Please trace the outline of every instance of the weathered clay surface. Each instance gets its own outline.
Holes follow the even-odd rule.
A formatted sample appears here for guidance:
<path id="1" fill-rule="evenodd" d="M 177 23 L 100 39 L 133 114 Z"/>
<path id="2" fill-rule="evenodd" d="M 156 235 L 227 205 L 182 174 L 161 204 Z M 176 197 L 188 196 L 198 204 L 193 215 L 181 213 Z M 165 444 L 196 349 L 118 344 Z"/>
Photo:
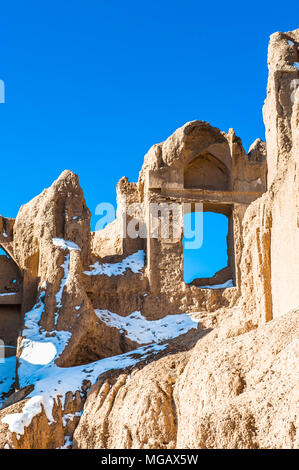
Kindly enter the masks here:
<path id="1" fill-rule="evenodd" d="M 63 447 L 65 443 L 65 436 L 72 436 L 75 428 L 78 424 L 83 402 L 80 392 L 78 390 L 75 394 L 69 393 L 66 397 L 63 407 L 61 401 L 54 403 L 52 411 L 53 422 L 50 422 L 43 406 L 40 411 L 32 420 L 29 428 L 25 427 L 25 432 L 19 434 L 14 432 L 10 432 L 7 424 L 3 424 L 2 420 L 5 416 L 16 413 L 21 413 L 25 405 L 28 400 L 22 400 L 0 411 L 0 448 L 27 449 L 54 449 Z"/>
<path id="2" fill-rule="evenodd" d="M 298 397 L 296 393 L 299 314 L 297 310 L 256 330 L 230 338 L 225 338 L 226 332 L 218 328 L 200 338 L 192 351 L 168 355 L 128 374 L 120 374 L 109 379 L 101 378 L 89 393 L 82 417 L 74 435 L 75 446 L 81 448 L 251 448 L 298 447 L 296 404 Z"/>

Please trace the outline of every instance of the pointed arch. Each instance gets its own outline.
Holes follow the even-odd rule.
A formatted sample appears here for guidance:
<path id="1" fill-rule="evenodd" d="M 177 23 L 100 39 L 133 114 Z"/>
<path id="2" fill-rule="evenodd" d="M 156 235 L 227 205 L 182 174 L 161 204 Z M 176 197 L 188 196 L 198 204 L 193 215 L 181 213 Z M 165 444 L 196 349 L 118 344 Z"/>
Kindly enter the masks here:
<path id="1" fill-rule="evenodd" d="M 184 188 L 189 189 L 219 190 L 230 190 L 230 175 L 226 165 L 207 151 L 202 153 L 187 164 L 184 170 Z"/>

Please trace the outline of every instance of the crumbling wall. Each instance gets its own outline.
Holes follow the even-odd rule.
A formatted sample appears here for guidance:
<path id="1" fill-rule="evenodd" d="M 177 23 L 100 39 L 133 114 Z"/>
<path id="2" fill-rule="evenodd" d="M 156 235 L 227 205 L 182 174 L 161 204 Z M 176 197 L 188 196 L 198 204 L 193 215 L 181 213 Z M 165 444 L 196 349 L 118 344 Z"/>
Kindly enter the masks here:
<path id="1" fill-rule="evenodd" d="M 245 210 L 252 201 L 260 196 L 266 188 L 266 151 L 261 141 L 256 141 L 251 148 L 250 155 L 246 155 L 240 140 L 232 129 L 226 134 L 202 121 L 193 121 L 179 129 L 163 143 L 153 147 L 146 156 L 139 178 L 140 199 L 147 209 L 145 220 L 147 228 L 147 273 L 149 280 L 150 295 L 145 299 L 144 310 L 148 316 L 158 315 L 161 311 L 169 313 L 176 311 L 214 311 L 223 306 L 233 306 L 240 294 L 241 272 L 239 268 L 242 247 L 242 220 Z M 184 281 L 184 267 L 182 239 L 184 222 L 185 204 L 189 204 L 192 211 L 196 210 L 196 203 L 203 203 L 203 209 L 230 215 L 228 246 L 229 259 L 228 264 L 236 288 L 228 289 L 201 289 L 200 285 L 212 284 L 212 280 L 198 280 L 191 285 L 186 285 Z M 181 229 L 180 234 L 166 236 L 163 230 L 168 215 L 160 217 L 161 231 L 157 237 L 151 235 L 151 204 L 158 204 L 170 209 L 177 204 L 181 207 L 177 213 L 173 210 L 172 215 Z M 218 178 L 211 178 L 208 185 L 206 176 L 198 180 L 197 188 L 189 173 L 195 162 L 208 160 L 210 176 L 214 164 L 214 176 L 219 173 Z M 186 187 L 186 176 L 191 180 L 187 185 L 192 187 Z M 225 181 L 220 178 L 220 173 L 224 175 Z M 204 159 L 204 155 L 210 155 L 209 159 Z"/>
<path id="2" fill-rule="evenodd" d="M 264 109 L 265 123 L 267 131 L 268 158 L 270 191 L 272 198 L 271 264 L 271 277 L 273 304 L 273 317 L 281 315 L 294 308 L 299 304 L 299 237 L 298 214 L 299 174 L 299 92 L 295 93 L 299 85 L 299 72 L 293 64 L 299 61 L 299 30 L 286 33 L 276 33 L 271 36 L 269 47 L 269 73 L 267 98 Z M 275 124 L 271 115 L 271 110 L 275 117 Z"/>
<path id="3" fill-rule="evenodd" d="M 272 318 L 286 313 L 299 305 L 299 264 L 298 187 L 299 137 L 298 98 L 299 91 L 294 89 L 295 84 L 294 79 L 299 79 L 299 73 L 293 63 L 298 60 L 299 30 L 286 33 L 276 33 L 271 36 L 268 57 L 269 73 L 267 95 L 263 111 L 267 138 L 268 192 L 248 208 L 244 220 L 244 249 L 241 262 L 241 269 L 244 275 L 242 285 L 242 301 L 244 302 L 246 315 L 251 318 L 254 324 L 266 322 Z"/>
<path id="4" fill-rule="evenodd" d="M 296 448 L 298 444 L 296 405 L 296 338 L 298 334 L 298 312 L 293 312 L 285 316 L 284 321 L 277 319 L 258 329 L 233 337 L 222 337 L 222 328 L 200 333 L 195 348 L 182 352 L 168 351 L 167 357 L 159 358 L 131 371 L 122 371 L 109 377 L 102 376 L 89 392 L 82 417 L 74 434 L 74 448 L 145 449 L 251 448 Z"/>

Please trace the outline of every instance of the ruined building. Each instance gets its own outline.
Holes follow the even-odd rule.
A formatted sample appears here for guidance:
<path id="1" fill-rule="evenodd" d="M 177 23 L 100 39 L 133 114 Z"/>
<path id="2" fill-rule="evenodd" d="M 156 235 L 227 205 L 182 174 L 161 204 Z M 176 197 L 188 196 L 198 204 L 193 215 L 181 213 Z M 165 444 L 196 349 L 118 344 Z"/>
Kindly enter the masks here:
<path id="1" fill-rule="evenodd" d="M 0 397 L 0 447 L 30 448 L 72 446 L 78 448 L 257 448 L 298 446 L 296 406 L 296 361 L 295 346 L 298 339 L 299 270 L 299 30 L 286 33 L 276 33 L 271 36 L 268 55 L 269 77 L 263 113 L 266 131 L 266 144 L 257 138 L 247 154 L 232 128 L 226 133 L 203 121 L 188 122 L 164 142 L 153 146 L 146 155 L 137 184 L 122 178 L 117 185 L 117 219 L 101 231 L 90 233 L 90 214 L 76 175 L 67 170 L 47 189 L 21 208 L 16 220 L 0 217 L 0 245 L 4 252 L 0 257 L 0 337 L 4 342 L 7 357 L 12 358 L 11 347 L 16 347 L 15 375 Z M 184 213 L 196 210 L 198 203 L 206 211 L 224 214 L 228 219 L 227 266 L 210 278 L 197 279 L 188 285 L 184 280 L 183 237 Z M 151 236 L 154 222 L 151 208 L 156 204 L 177 209 L 157 216 L 156 236 Z M 163 233 L 163 216 L 169 217 L 179 230 Z"/>

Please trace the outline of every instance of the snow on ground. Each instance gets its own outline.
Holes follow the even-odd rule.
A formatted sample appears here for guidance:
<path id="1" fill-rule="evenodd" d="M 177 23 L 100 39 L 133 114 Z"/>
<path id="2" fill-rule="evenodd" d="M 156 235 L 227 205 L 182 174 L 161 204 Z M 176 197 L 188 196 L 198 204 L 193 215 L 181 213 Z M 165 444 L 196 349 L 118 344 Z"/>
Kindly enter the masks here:
<path id="1" fill-rule="evenodd" d="M 185 333 L 191 329 L 197 327 L 197 321 L 192 318 L 189 314 L 168 315 L 161 319 L 152 321 L 147 320 L 139 311 L 135 311 L 128 316 L 124 317 L 106 310 L 95 310 L 96 316 L 111 327 L 116 327 L 126 334 L 128 338 L 140 344 L 145 344 L 155 342 L 161 342 L 178 336 Z"/>
<path id="2" fill-rule="evenodd" d="M 19 434 L 23 434 L 25 427 L 29 426 L 34 416 L 40 413 L 42 409 L 41 404 L 44 407 L 49 423 L 54 421 L 52 414 L 53 405 L 55 400 L 59 397 L 63 398 L 68 391 L 73 391 L 80 390 L 83 380 L 87 380 L 94 384 L 99 376 L 105 372 L 111 370 L 124 369 L 127 367 L 136 365 L 140 360 L 145 358 L 154 353 L 154 354 L 164 350 L 168 345 L 163 345 L 153 344 L 153 345 L 141 347 L 131 352 L 121 355 L 103 359 L 86 365 L 66 368 L 59 368 L 53 361 L 47 365 L 42 366 L 34 373 L 25 377 L 23 374 L 20 384 L 21 387 L 34 383 L 35 387 L 33 391 L 28 397 L 29 399 L 26 403 L 21 413 L 10 414 L 2 418 L 2 422 L 7 423 L 10 431 Z"/>
<path id="3" fill-rule="evenodd" d="M 23 331 L 23 339 L 21 345 L 21 353 L 18 372 L 20 385 L 20 389 L 31 384 L 35 386 L 21 413 L 16 413 L 5 416 L 2 421 L 8 424 L 11 432 L 15 432 L 19 435 L 24 433 L 24 428 L 29 426 L 34 416 L 40 413 L 43 405 L 49 422 L 53 422 L 52 412 L 54 401 L 59 397 L 63 398 L 68 391 L 80 390 L 84 380 L 88 380 L 92 384 L 96 382 L 98 376 L 109 370 L 125 369 L 126 367 L 133 366 L 150 355 L 164 350 L 168 345 L 154 344 L 141 347 L 131 352 L 121 355 L 103 359 L 90 364 L 67 368 L 59 368 L 54 362 L 64 349 L 71 337 L 71 333 L 64 331 L 45 332 L 39 325 L 44 308 L 44 301 L 45 291 L 42 291 L 38 301 L 31 311 L 25 313 L 25 327 Z M 11 375 L 16 365 L 7 363 Z"/>
<path id="4" fill-rule="evenodd" d="M 159 344 L 165 340 L 176 337 L 197 326 L 197 322 L 188 314 L 169 315 L 160 320 L 150 321 L 143 317 L 140 312 L 134 312 L 125 318 L 105 310 L 95 310 L 96 315 L 107 324 L 114 326 L 124 331 L 129 338 L 142 344 L 151 343 L 134 350 L 125 354 L 106 358 L 89 364 L 66 368 L 61 368 L 56 365 L 55 361 L 65 348 L 71 337 L 71 333 L 66 331 L 56 331 L 48 332 L 42 329 L 39 325 L 44 310 L 45 284 L 44 285 L 37 303 L 31 310 L 25 314 L 25 321 L 18 372 L 20 389 L 34 383 L 34 390 L 28 395 L 29 399 L 24 406 L 22 412 L 7 415 L 1 420 L 8 424 L 10 432 L 15 432 L 19 435 L 24 433 L 25 427 L 29 426 L 33 418 L 41 412 L 43 406 L 49 422 L 53 422 L 52 409 L 59 396 L 63 400 L 67 392 L 80 390 L 84 379 L 94 384 L 100 375 L 109 370 L 122 370 L 128 367 L 133 367 L 140 361 L 167 348 L 167 344 Z M 124 260 L 121 264 L 127 261 L 127 265 L 136 270 L 143 266 L 144 255 L 142 251 Z M 7 378 L 6 383 L 12 383 L 15 369 L 15 358 L 10 358 L 10 362 L 5 363 L 8 371 L 11 379 Z M 64 401 L 61 405 L 64 409 Z"/>
<path id="5" fill-rule="evenodd" d="M 98 261 L 89 267 L 93 269 L 90 271 L 84 271 L 84 274 L 91 276 L 94 275 L 108 275 L 109 277 L 123 274 L 127 269 L 131 269 L 132 273 L 139 273 L 144 266 L 145 254 L 143 250 L 140 250 L 135 253 L 129 256 L 120 262 L 116 263 L 112 263 L 100 264 Z"/>
<path id="6" fill-rule="evenodd" d="M 0 408 L 5 399 L 4 394 L 10 391 L 15 380 L 16 360 L 15 356 L 4 358 L 4 346 L 0 345 Z M 2 352 L 1 350 L 3 350 L 3 354 Z"/>
<path id="7" fill-rule="evenodd" d="M 229 280 L 225 282 L 222 284 L 209 285 L 205 286 L 200 286 L 200 288 L 211 289 L 220 289 L 234 287 L 233 281 L 234 280 L 230 279 Z"/>
<path id="8" fill-rule="evenodd" d="M 45 295 L 45 291 L 42 291 L 38 301 L 31 311 L 27 312 L 25 315 L 25 325 L 22 335 L 23 337 L 21 345 L 21 354 L 19 362 L 19 367 L 18 371 L 20 383 L 22 383 L 23 378 L 29 377 L 39 369 L 51 363 L 61 354 L 68 342 L 71 336 L 71 333 L 64 330 L 48 332 L 40 328 L 39 325 L 44 308 L 44 304 L 43 300 Z"/>

